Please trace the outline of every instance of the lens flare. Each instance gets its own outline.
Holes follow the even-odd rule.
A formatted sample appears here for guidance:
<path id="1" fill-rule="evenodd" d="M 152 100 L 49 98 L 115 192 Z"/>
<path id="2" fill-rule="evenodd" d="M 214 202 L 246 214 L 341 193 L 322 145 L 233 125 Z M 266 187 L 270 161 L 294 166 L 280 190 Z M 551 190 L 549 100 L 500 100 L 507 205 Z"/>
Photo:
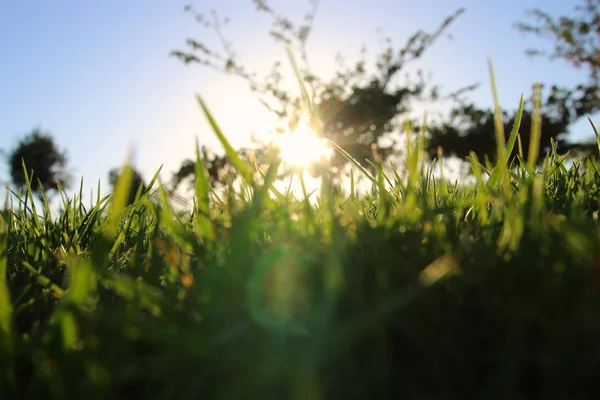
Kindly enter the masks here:
<path id="1" fill-rule="evenodd" d="M 276 141 L 279 148 L 281 157 L 284 162 L 291 165 L 304 168 L 315 162 L 324 158 L 329 159 L 333 150 L 328 146 L 326 141 L 317 137 L 308 124 L 304 122 L 300 122 L 296 130 L 279 136 Z"/>

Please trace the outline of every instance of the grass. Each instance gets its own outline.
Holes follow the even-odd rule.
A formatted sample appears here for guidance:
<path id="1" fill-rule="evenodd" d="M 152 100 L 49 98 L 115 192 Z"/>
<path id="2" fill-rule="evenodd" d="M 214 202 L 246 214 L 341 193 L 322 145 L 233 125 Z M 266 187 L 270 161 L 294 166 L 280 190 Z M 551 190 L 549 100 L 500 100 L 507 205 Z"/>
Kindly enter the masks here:
<path id="1" fill-rule="evenodd" d="M 2 398 L 228 399 L 475 398 L 594 398 L 600 394 L 600 234 L 598 222 L 600 175 L 596 159 L 580 159 L 570 164 L 554 150 L 545 156 L 541 169 L 534 169 L 535 152 L 509 160 L 508 156 L 518 139 L 518 119 L 505 144 L 503 132 L 498 133 L 500 162 L 489 170 L 474 157 L 469 159 L 477 183 L 464 187 L 434 176 L 421 155 L 422 137 L 410 143 L 406 157 L 407 177 L 375 164 L 374 194 L 332 193 L 326 173 L 317 203 L 274 188 L 279 162 L 275 158 L 268 169 L 257 174 L 237 156 L 201 98 L 201 108 L 242 177 L 242 185 L 217 195 L 209 186 L 206 169 L 197 151 L 194 207 L 188 214 L 175 211 L 156 176 L 132 205 L 126 206 L 130 171 L 126 168 L 114 194 L 85 207 L 80 194 L 65 200 L 59 215 L 51 215 L 47 202 L 37 210 L 30 190 L 2 214 L 0 224 L 0 329 Z"/>

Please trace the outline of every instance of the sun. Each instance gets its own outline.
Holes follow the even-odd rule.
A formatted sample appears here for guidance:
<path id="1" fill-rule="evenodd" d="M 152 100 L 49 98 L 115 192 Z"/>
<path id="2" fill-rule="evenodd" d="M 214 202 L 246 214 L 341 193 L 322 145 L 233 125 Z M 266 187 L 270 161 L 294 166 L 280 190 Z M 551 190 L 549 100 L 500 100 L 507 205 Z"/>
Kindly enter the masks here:
<path id="1" fill-rule="evenodd" d="M 278 136 L 276 140 L 276 144 L 280 151 L 280 156 L 285 163 L 298 167 L 305 168 L 309 166 L 313 163 L 324 158 L 329 159 L 332 153 L 332 149 L 328 145 L 326 140 L 318 138 L 308 124 L 302 121 L 293 132 L 289 132 Z"/>

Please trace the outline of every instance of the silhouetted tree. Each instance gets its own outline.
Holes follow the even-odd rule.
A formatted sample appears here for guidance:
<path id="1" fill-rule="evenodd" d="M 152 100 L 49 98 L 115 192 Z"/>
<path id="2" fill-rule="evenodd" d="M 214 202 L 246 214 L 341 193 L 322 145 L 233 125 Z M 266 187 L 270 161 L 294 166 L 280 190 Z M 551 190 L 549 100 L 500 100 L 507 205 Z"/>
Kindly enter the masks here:
<path id="1" fill-rule="evenodd" d="M 400 124 L 397 117 L 408 112 L 416 101 L 434 101 L 441 98 L 440 88 L 436 86 L 427 87 L 421 70 L 402 83 L 398 83 L 398 77 L 406 72 L 407 66 L 420 58 L 462 13 L 462 9 L 447 17 L 434 32 L 418 31 L 408 39 L 400 49 L 395 49 L 390 38 L 384 38 L 385 49 L 375 57 L 376 65 L 374 72 L 369 73 L 367 66 L 366 49 L 362 50 L 360 60 L 352 67 L 347 67 L 340 55 L 337 59 L 338 68 L 333 79 L 326 81 L 313 74 L 309 67 L 306 45 L 311 33 L 318 3 L 314 0 L 310 1 L 312 8 L 305 16 L 301 24 L 296 24 L 288 18 L 275 12 L 266 1 L 254 0 L 257 11 L 272 17 L 271 37 L 299 53 L 297 69 L 307 88 L 307 92 L 300 97 L 282 87 L 281 62 L 275 62 L 271 71 L 262 81 L 243 65 L 232 45 L 225 37 L 223 28 L 229 20 L 221 20 L 214 10 L 210 17 L 197 12 L 190 6 L 186 6 L 186 11 L 192 12 L 199 23 L 215 31 L 221 41 L 222 49 L 212 49 L 204 43 L 193 39 L 187 39 L 188 51 L 173 50 L 172 54 L 186 64 L 196 63 L 222 72 L 243 78 L 262 104 L 279 118 L 278 132 L 295 129 L 298 122 L 307 114 L 307 104 L 320 119 L 320 128 L 317 133 L 335 142 L 366 167 L 370 167 L 367 160 L 385 159 L 397 150 L 395 133 L 399 131 Z M 348 161 L 336 151 L 331 162 L 331 167 L 339 171 Z M 458 90 L 448 97 L 457 97 L 475 85 Z M 214 159 L 214 165 L 218 166 L 224 160 Z"/>
<path id="2" fill-rule="evenodd" d="M 538 49 L 530 49 L 526 52 L 532 56 L 544 56 L 552 60 L 558 59 L 567 62 L 575 68 L 584 70 L 587 76 L 587 81 L 572 88 L 560 88 L 556 85 L 552 89 L 553 95 L 563 102 L 571 120 L 590 115 L 600 110 L 600 0 L 580 0 L 579 4 L 575 6 L 574 15 L 555 18 L 543 10 L 536 9 L 529 12 L 538 23 L 536 26 L 529 23 L 517 23 L 516 27 L 522 32 L 550 38 L 554 45 L 553 51 L 549 52 Z"/>
<path id="3" fill-rule="evenodd" d="M 133 172 L 131 183 L 129 187 L 129 193 L 127 199 L 127 205 L 131 205 L 135 200 L 137 194 L 141 186 L 142 192 L 146 191 L 146 184 L 143 178 L 139 172 L 133 167 L 128 167 L 132 169 L 132 174 Z M 113 193 L 116 188 L 116 186 L 118 179 L 122 172 L 122 168 L 112 168 L 109 173 L 109 180 L 110 184 L 113 188 Z"/>
<path id="4" fill-rule="evenodd" d="M 220 155 L 213 152 L 206 146 L 202 146 L 200 149 L 203 166 L 207 169 L 209 182 L 212 187 L 223 187 L 233 182 L 236 178 L 237 174 L 229 158 L 225 155 Z M 182 163 L 178 170 L 172 175 L 171 182 L 171 190 L 174 191 L 187 179 L 191 177 L 190 188 L 193 188 L 195 184 L 195 160 L 189 159 L 185 159 Z M 259 142 L 260 146 L 256 149 L 244 148 L 237 149 L 237 153 L 241 160 L 250 164 L 254 162 L 261 164 L 266 164 L 267 150 L 271 147 L 267 144 Z M 287 175 L 288 171 L 282 168 L 280 171 L 280 177 Z"/>
<path id="5" fill-rule="evenodd" d="M 543 103 L 540 144 L 542 153 L 550 149 L 551 138 L 557 142 L 557 149 L 560 153 L 585 154 L 597 154 L 597 145 L 593 143 L 573 143 L 567 140 L 570 126 L 581 118 L 590 116 L 600 110 L 600 0 L 581 0 L 579 5 L 575 6 L 576 15 L 555 17 L 540 9 L 530 10 L 530 14 L 537 21 L 537 25 L 526 23 L 517 23 L 516 28 L 525 33 L 548 37 L 555 43 L 551 52 L 531 48 L 525 52 L 531 56 L 545 56 L 552 60 L 560 59 L 570 64 L 575 68 L 586 70 L 587 80 L 570 88 L 553 84 L 550 88 L 548 96 Z M 442 124 L 429 128 L 430 138 L 427 151 L 431 157 L 435 156 L 438 147 L 442 147 L 445 153 L 463 158 L 472 151 L 482 160 L 486 155 L 493 161 L 496 156 L 496 145 L 494 137 L 494 119 L 492 110 L 484 110 L 470 104 L 459 107 L 452 111 L 450 120 Z M 520 133 L 524 154 L 528 151 L 532 119 L 531 110 L 524 112 Z M 511 130 L 516 111 L 504 114 L 504 124 L 506 133 Z M 512 153 L 519 152 L 516 145 Z"/>
<path id="6" fill-rule="evenodd" d="M 427 143 L 427 152 L 430 158 L 436 157 L 440 147 L 446 155 L 455 156 L 463 159 L 473 151 L 480 161 L 488 158 L 491 162 L 495 162 L 497 154 L 495 133 L 494 111 L 489 109 L 482 109 L 473 104 L 465 104 L 452 110 L 448 121 L 428 128 L 429 137 Z M 568 140 L 569 133 L 568 128 L 572 121 L 562 99 L 555 99 L 552 94 L 545 100 L 541 121 L 541 136 L 539 141 L 541 157 L 537 161 L 541 163 L 545 153 L 551 149 L 551 140 L 555 141 L 560 155 L 570 151 L 572 155 L 582 154 L 589 154 L 598 150 L 595 143 L 573 143 Z M 521 149 L 516 144 L 511 152 L 513 156 L 522 151 L 524 155 L 528 154 L 530 145 L 533 117 L 531 108 L 524 110 L 521 121 L 519 132 Z M 503 111 L 503 126 L 505 134 L 511 131 L 516 119 L 517 111 Z"/>
<path id="7" fill-rule="evenodd" d="M 67 161 L 67 157 L 66 152 L 59 149 L 52 136 L 48 133 L 43 132 L 39 129 L 35 129 L 24 137 L 13 150 L 9 152 L 7 161 L 12 181 L 14 185 L 20 188 L 25 188 L 27 184 L 23 167 L 24 161 L 31 183 L 31 188 L 33 192 L 40 196 L 42 191 L 47 192 L 53 190 L 57 190 L 59 185 L 65 188 L 69 186 L 71 178 L 66 169 Z"/>

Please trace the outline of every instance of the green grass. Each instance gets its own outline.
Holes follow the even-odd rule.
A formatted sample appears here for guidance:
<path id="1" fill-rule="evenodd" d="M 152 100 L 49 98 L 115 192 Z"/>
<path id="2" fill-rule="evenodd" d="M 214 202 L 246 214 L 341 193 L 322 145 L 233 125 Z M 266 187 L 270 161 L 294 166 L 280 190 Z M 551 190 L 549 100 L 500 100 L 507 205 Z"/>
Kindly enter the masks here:
<path id="1" fill-rule="evenodd" d="M 197 151 L 194 209 L 187 213 L 176 212 L 156 176 L 133 205 L 126 207 L 129 173 L 124 174 L 114 194 L 85 207 L 80 194 L 65 200 L 61 212 L 52 216 L 46 200 L 37 210 L 30 191 L 0 216 L 0 329 L 2 398 L 220 399 L 483 398 L 596 398 L 600 393 L 600 296 L 599 163 L 594 159 L 580 159 L 566 165 L 566 156 L 550 152 L 537 172 L 530 163 L 538 158 L 535 152 L 511 161 L 507 158 L 518 139 L 518 121 L 505 144 L 503 132 L 498 133 L 500 162 L 489 171 L 474 158 L 469 160 L 478 183 L 465 187 L 434 177 L 421 156 L 422 137 L 410 144 L 406 157 L 407 176 L 375 166 L 376 176 L 369 176 L 376 190 L 374 195 L 333 194 L 326 174 L 317 204 L 273 187 L 279 163 L 275 158 L 268 169 L 257 174 L 238 157 L 201 99 L 200 105 L 242 178 L 242 185 L 218 194 L 211 191 L 202 159 Z"/>

